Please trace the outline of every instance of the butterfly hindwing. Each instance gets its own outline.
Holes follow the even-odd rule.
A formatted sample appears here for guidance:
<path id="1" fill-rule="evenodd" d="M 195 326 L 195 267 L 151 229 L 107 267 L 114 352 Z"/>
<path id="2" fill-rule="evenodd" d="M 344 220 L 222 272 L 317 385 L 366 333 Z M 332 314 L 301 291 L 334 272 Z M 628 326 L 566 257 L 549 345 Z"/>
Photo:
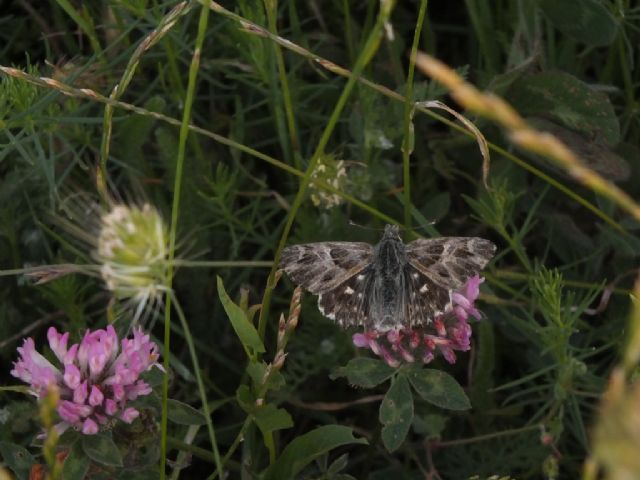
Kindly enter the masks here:
<path id="1" fill-rule="evenodd" d="M 436 316 L 444 311 L 447 305 L 450 301 L 450 290 L 436 283 L 427 276 L 410 264 L 407 264 L 404 269 L 405 283 L 405 300 L 404 304 L 405 308 L 403 325 L 410 327 L 427 324 L 433 321 Z"/>
<path id="2" fill-rule="evenodd" d="M 433 282 L 449 291 L 461 288 L 471 276 L 477 275 L 494 255 L 496 247 L 491 241 L 475 237 L 443 237 L 431 239 L 420 239 L 413 241 L 406 245 L 406 250 L 408 263 Z"/>
<path id="3" fill-rule="evenodd" d="M 332 290 L 321 293 L 318 298 L 318 306 L 321 313 L 328 318 L 337 322 L 340 326 L 345 328 L 350 326 L 365 325 L 369 323 L 371 314 L 370 307 L 371 291 L 373 283 L 373 277 L 370 265 L 359 273 L 352 276 Z"/>
<path id="4" fill-rule="evenodd" d="M 280 264 L 293 282 L 301 286 L 310 292 L 316 294 L 327 292 L 333 290 L 369 266 L 373 259 L 373 248 L 370 244 L 357 242 L 321 242 L 297 245 L 287 247 L 283 250 Z"/>

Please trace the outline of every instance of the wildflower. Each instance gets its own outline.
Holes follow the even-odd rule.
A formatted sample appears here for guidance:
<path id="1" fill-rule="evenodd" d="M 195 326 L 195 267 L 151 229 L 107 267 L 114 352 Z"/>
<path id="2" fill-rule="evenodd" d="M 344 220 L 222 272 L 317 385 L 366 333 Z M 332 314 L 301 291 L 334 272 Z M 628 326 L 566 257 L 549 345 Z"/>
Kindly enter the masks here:
<path id="1" fill-rule="evenodd" d="M 58 361 L 56 366 L 36 350 L 34 340 L 28 337 L 18 351 L 20 356 L 10 374 L 30 385 L 31 393 L 41 400 L 52 387 L 59 391 L 57 410 L 62 422 L 55 426 L 60 433 L 71 426 L 87 435 L 95 434 L 116 418 L 130 424 L 140 413 L 128 404 L 139 396 L 151 394 L 151 387 L 138 377 L 156 365 L 159 369 L 157 347 L 141 329 L 133 329 L 133 338 L 121 340 L 120 345 L 114 328 L 110 325 L 105 329 L 87 331 L 79 344 L 68 345 L 69 333 L 60 334 L 54 327 L 50 327 L 47 333 L 50 348 Z"/>
<path id="2" fill-rule="evenodd" d="M 403 328 L 386 332 L 381 332 L 373 330 L 354 334 L 352 338 L 353 343 L 357 347 L 370 349 L 374 354 L 384 359 L 387 364 L 395 368 L 403 362 L 410 363 L 419 360 L 425 363 L 431 362 L 439 351 L 446 361 L 453 364 L 456 360 L 455 351 L 468 351 L 470 347 L 470 342 L 472 330 L 468 322 L 470 316 L 479 320 L 481 316 L 480 312 L 475 308 L 474 303 L 479 295 L 479 285 L 485 280 L 476 275 L 470 278 L 461 290 L 453 293 L 451 297 L 451 302 L 442 314 L 438 315 L 432 322 L 425 326 L 410 328 Z"/>
<path id="3" fill-rule="evenodd" d="M 313 183 L 314 179 L 323 181 L 338 190 L 344 190 L 347 180 L 347 173 L 344 160 L 338 160 L 332 155 L 326 154 L 320 158 L 318 163 L 312 174 L 312 180 L 309 185 L 311 193 L 311 200 L 315 206 L 321 206 L 326 209 L 330 209 L 341 204 L 343 200 L 340 196 L 334 193 L 327 191 Z"/>
<path id="4" fill-rule="evenodd" d="M 102 216 L 100 231 L 97 241 L 97 248 L 94 255 L 101 265 L 101 274 L 107 286 L 118 300 L 132 300 L 136 310 L 133 316 L 135 324 L 147 307 L 161 301 L 161 294 L 165 291 L 168 251 L 168 233 L 160 215 L 152 206 L 146 204 L 141 208 L 134 206 L 116 205 L 107 213 Z"/>

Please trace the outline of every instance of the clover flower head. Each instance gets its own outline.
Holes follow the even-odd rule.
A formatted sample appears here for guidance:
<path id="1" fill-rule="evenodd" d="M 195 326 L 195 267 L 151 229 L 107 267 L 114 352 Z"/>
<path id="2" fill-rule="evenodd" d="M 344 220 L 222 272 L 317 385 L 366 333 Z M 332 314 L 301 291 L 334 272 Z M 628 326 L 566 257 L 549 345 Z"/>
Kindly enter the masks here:
<path id="1" fill-rule="evenodd" d="M 328 210 L 341 204 L 344 200 L 338 195 L 328 191 L 313 183 L 314 179 L 323 181 L 338 190 L 343 190 L 348 180 L 346 166 L 344 160 L 336 159 L 334 155 L 326 154 L 320 158 L 318 163 L 312 174 L 311 181 L 309 185 L 311 200 L 315 206 L 319 206 Z"/>
<path id="2" fill-rule="evenodd" d="M 447 362 L 453 364 L 456 360 L 455 351 L 469 351 L 472 331 L 467 319 L 473 317 L 479 320 L 482 316 L 474 304 L 479 295 L 479 286 L 485 280 L 477 275 L 468 279 L 462 290 L 452 293 L 451 301 L 443 313 L 437 316 L 434 321 L 425 326 L 409 328 L 402 328 L 385 332 L 381 332 L 374 330 L 354 334 L 352 340 L 354 345 L 361 348 L 368 348 L 376 355 L 385 360 L 388 365 L 395 368 L 403 363 L 412 363 L 419 360 L 427 364 L 434 359 L 437 353 L 441 353 Z"/>
<path id="3" fill-rule="evenodd" d="M 141 207 L 134 206 L 118 205 L 102 216 L 96 250 L 93 255 L 101 265 L 101 274 L 107 286 L 118 300 L 131 300 L 136 306 L 134 323 L 148 306 L 160 301 L 165 288 L 168 263 L 168 231 L 159 213 L 149 203 Z"/>
<path id="4" fill-rule="evenodd" d="M 10 374 L 30 385 L 30 392 L 41 400 L 50 388 L 58 388 L 60 396 L 57 411 L 62 421 L 56 426 L 59 433 L 72 426 L 86 435 L 97 433 L 115 418 L 131 424 L 140 413 L 128 404 L 138 397 L 150 394 L 152 389 L 145 381 L 139 378 L 142 373 L 151 369 L 154 365 L 159 367 L 157 347 L 141 329 L 133 329 L 133 338 L 119 340 L 114 328 L 110 325 L 105 329 L 87 331 L 79 344 L 68 345 L 69 333 L 59 333 L 54 327 L 50 327 L 47 333 L 50 348 L 58 361 L 53 364 L 36 350 L 34 339 L 26 338 L 22 347 L 18 348 L 19 358 Z"/>

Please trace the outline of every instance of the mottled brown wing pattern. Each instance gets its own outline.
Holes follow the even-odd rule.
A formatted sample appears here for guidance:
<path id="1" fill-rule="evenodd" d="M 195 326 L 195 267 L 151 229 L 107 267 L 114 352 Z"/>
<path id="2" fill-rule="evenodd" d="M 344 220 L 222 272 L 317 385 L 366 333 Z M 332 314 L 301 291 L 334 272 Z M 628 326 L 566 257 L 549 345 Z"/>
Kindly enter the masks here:
<path id="1" fill-rule="evenodd" d="M 403 326 L 412 327 L 428 324 L 433 321 L 436 316 L 444 311 L 447 305 L 450 301 L 451 290 L 436 283 L 410 264 L 407 264 L 404 270 L 406 288 L 404 293 L 405 297 L 404 305 L 405 309 Z"/>
<path id="2" fill-rule="evenodd" d="M 406 245 L 407 260 L 409 264 L 434 283 L 449 290 L 455 290 L 461 288 L 466 282 L 468 278 L 478 274 L 493 256 L 496 250 L 495 244 L 488 240 L 475 237 L 442 237 L 440 238 L 415 240 Z M 423 287 L 419 284 L 418 291 Z M 429 288 L 428 283 L 424 284 Z"/>
<path id="3" fill-rule="evenodd" d="M 335 288 L 320 294 L 318 298 L 318 307 L 321 313 L 328 318 L 335 321 L 342 327 L 346 328 L 351 326 L 366 325 L 370 316 L 370 310 L 371 290 L 373 282 L 372 268 L 369 266 L 357 274 L 352 276 Z"/>
<path id="4" fill-rule="evenodd" d="M 346 281 L 359 273 L 369 266 L 373 259 L 373 248 L 370 244 L 355 242 L 321 242 L 315 243 L 287 246 L 282 253 L 280 264 L 292 281 L 315 295 L 333 290 Z"/>

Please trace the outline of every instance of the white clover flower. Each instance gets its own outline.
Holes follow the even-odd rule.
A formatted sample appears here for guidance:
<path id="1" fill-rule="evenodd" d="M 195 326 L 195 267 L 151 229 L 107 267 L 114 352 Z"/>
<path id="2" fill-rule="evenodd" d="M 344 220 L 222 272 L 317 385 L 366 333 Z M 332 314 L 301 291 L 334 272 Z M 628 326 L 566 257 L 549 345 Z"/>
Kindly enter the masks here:
<path id="1" fill-rule="evenodd" d="M 314 179 L 323 181 L 338 190 L 344 190 L 348 180 L 345 162 L 337 159 L 332 155 L 324 155 L 319 160 L 318 164 L 312 174 L 311 178 L 312 180 L 309 185 L 311 199 L 314 205 L 326 209 L 330 209 L 341 204 L 344 200 L 338 195 L 328 191 L 314 184 Z"/>
<path id="2" fill-rule="evenodd" d="M 157 210 L 148 203 L 140 207 L 136 206 L 116 205 L 101 217 L 100 230 L 97 240 L 97 247 L 93 255 L 101 266 L 100 271 L 103 279 L 117 300 L 130 301 L 134 306 L 135 310 L 133 323 L 135 324 L 149 307 L 161 303 L 161 296 L 166 290 L 168 260 L 168 230 Z"/>

